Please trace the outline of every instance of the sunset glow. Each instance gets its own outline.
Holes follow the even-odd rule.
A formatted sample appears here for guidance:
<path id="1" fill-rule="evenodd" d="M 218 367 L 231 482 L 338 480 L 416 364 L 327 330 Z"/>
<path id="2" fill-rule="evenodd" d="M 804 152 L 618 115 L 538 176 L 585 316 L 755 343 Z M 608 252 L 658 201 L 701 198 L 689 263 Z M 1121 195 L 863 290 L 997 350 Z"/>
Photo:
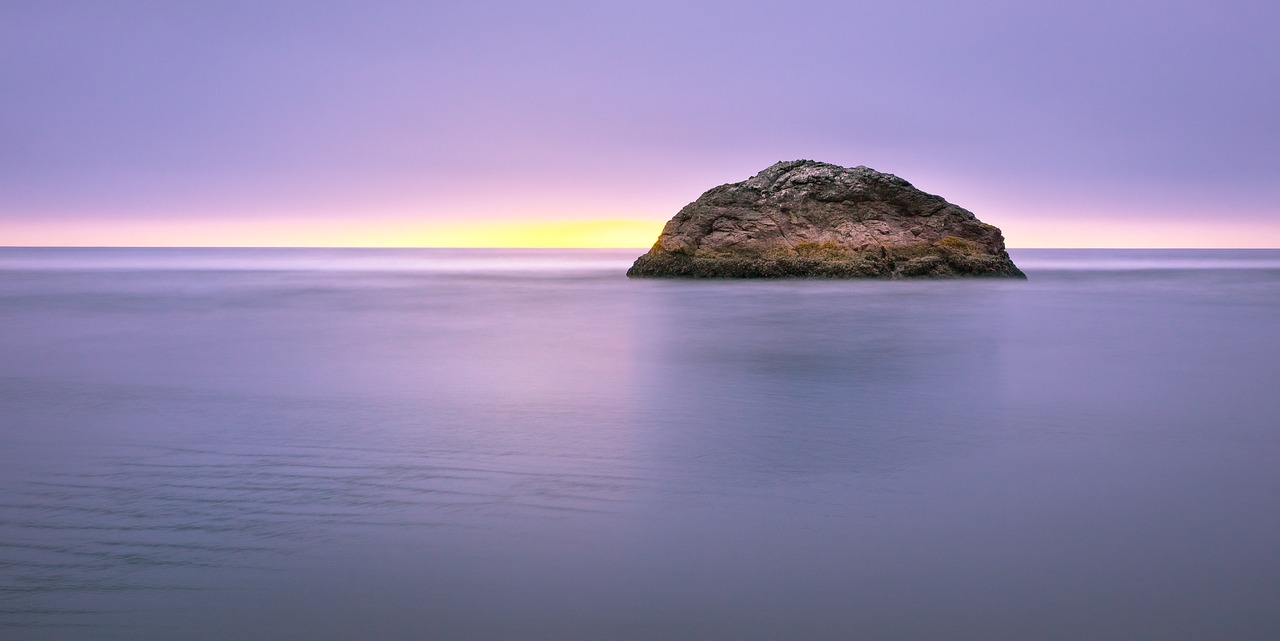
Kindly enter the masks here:
<path id="1" fill-rule="evenodd" d="M 203 247 L 240 246 L 273 247 L 363 247 L 638 248 L 651 246 L 663 226 L 663 221 L 616 219 L 588 220 L 534 220 L 459 222 L 386 220 L 363 221 L 283 219 L 231 220 L 178 220 L 79 221 L 75 223 L 20 222 L 7 225 L 0 231 L 0 246 L 170 246 Z"/>
<path id="2" fill-rule="evenodd" d="M 0 246 L 28 246 L 349 247 L 646 248 L 653 244 L 666 220 L 652 219 L 550 220 L 500 220 L 473 222 L 418 221 L 393 219 L 360 221 L 329 219 L 278 218 L 245 220 L 84 220 L 69 224 L 64 222 L 22 221 L 0 227 Z M 1267 220 L 1245 220 L 1223 225 L 1197 220 L 1167 221 L 1157 224 L 1117 217 L 1060 216 L 1036 218 L 988 216 L 1004 233 L 1008 247 L 1072 248 L 1077 247 L 1154 248 L 1211 247 L 1234 248 L 1280 247 L 1280 223 Z"/>

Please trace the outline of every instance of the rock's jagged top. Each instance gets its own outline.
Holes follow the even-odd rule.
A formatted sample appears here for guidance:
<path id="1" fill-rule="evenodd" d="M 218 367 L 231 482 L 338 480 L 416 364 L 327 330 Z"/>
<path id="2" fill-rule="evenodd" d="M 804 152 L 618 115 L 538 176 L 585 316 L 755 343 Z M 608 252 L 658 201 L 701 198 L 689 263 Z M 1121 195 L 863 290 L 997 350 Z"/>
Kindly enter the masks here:
<path id="1" fill-rule="evenodd" d="M 648 253 L 638 258 L 626 275 L 634 277 L 694 277 L 761 278 L 778 277 L 879 278 L 984 276 L 1026 278 L 1007 255 L 1001 230 L 978 220 L 971 212 L 919 190 L 901 178 L 862 166 L 850 168 L 809 160 L 778 162 L 744 181 L 713 188 L 675 214 Z"/>

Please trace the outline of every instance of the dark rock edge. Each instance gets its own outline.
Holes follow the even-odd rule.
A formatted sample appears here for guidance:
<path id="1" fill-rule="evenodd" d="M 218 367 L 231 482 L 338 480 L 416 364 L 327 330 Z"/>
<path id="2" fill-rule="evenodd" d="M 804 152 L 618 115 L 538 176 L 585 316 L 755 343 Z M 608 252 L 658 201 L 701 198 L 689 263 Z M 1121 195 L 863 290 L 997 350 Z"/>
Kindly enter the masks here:
<path id="1" fill-rule="evenodd" d="M 997 254 L 986 253 L 977 244 L 962 238 L 951 236 L 934 243 L 882 248 L 866 252 L 835 247 L 798 248 L 796 256 L 747 255 L 698 251 L 694 253 L 651 251 L 638 258 L 625 274 L 633 278 L 672 278 L 705 279 L 728 278 L 763 279 L 780 278 L 853 279 L 1027 278 L 1003 249 Z"/>

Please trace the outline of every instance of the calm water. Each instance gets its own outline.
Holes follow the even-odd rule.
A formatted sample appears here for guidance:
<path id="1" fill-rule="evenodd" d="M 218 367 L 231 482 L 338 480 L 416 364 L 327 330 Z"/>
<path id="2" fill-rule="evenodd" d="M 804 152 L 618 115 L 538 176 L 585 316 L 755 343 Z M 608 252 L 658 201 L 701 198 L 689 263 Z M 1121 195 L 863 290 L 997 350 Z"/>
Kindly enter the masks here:
<path id="1" fill-rule="evenodd" d="M 0 249 L 0 638 L 17 640 L 496 639 L 771 639 L 1278 639 L 1280 624 L 1280 251 L 1014 251 L 1028 282 L 645 282 L 621 277 L 634 251 L 164 250 Z"/>

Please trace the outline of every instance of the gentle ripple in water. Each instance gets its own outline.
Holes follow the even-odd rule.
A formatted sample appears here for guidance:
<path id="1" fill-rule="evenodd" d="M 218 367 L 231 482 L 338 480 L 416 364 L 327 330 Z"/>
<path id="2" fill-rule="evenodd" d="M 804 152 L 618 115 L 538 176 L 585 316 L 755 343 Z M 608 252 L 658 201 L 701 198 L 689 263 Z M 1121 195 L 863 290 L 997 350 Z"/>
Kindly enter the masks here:
<path id="1" fill-rule="evenodd" d="M 1280 398 L 1280 252 L 1015 252 L 1030 282 L 630 282 L 620 276 L 633 252 L 226 250 L 0 250 L 0 261 L 0 629 L 5 639 L 754 639 L 1279 638 L 1280 514 L 1277 509 Z"/>

